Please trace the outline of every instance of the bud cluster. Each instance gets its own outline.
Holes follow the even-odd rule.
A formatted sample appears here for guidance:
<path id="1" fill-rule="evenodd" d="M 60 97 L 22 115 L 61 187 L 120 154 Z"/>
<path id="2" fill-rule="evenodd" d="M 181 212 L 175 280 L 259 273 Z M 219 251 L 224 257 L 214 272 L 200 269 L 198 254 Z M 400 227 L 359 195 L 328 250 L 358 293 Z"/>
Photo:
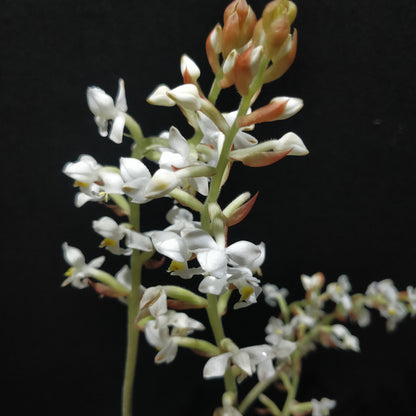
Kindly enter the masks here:
<path id="1" fill-rule="evenodd" d="M 274 0 L 267 4 L 259 20 L 245 0 L 235 0 L 225 8 L 222 26 L 218 23 L 207 37 L 205 47 L 209 64 L 215 75 L 210 92 L 205 94 L 198 82 L 203 72 L 187 54 L 180 59 L 181 83 L 172 89 L 164 83 L 157 86 L 146 100 L 151 105 L 178 108 L 195 132 L 187 138 L 175 126 L 157 127 L 159 134 L 145 137 L 140 126 L 128 112 L 124 81 L 119 79 L 116 100 L 95 85 L 87 89 L 87 103 L 101 136 L 120 144 L 126 137 L 133 142 L 131 155 L 121 155 L 115 166 L 101 165 L 93 156 L 84 154 L 63 166 L 63 173 L 72 179 L 77 190 L 74 203 L 78 208 L 95 201 L 108 210 L 91 224 L 93 231 L 98 234 L 97 244 L 103 252 L 127 260 L 122 268 L 113 275 L 103 270 L 104 254 L 87 263 L 81 250 L 65 242 L 62 247 L 64 257 L 69 266 L 62 285 L 83 289 L 90 287 L 103 297 L 116 298 L 128 307 L 128 324 L 126 366 L 123 393 L 123 416 L 130 416 L 139 331 L 144 332 L 147 342 L 157 350 L 155 363 L 170 363 L 179 355 L 179 348 L 186 348 L 207 358 L 201 373 L 205 379 L 224 378 L 225 388 L 221 406 L 214 411 L 215 415 L 242 415 L 257 398 L 275 415 L 327 414 L 336 402 L 325 398 L 299 404 L 295 399 L 302 358 L 317 345 L 359 351 L 359 342 L 343 324 L 349 320 L 363 326 L 368 324 L 370 319 L 368 308 L 375 308 L 387 321 L 387 329 L 392 330 L 407 315 L 416 316 L 416 288 L 408 287 L 406 292 L 399 292 L 389 280 L 371 284 L 365 294 L 350 295 L 351 285 L 346 275 L 324 287 L 324 275 L 300 276 L 306 298 L 287 304 L 288 291 L 263 281 L 261 269 L 266 255 L 265 243 L 245 240 L 234 241 L 229 228 L 246 219 L 259 196 L 246 191 L 224 203 L 221 192 L 232 171 L 233 164 L 239 162 L 248 167 L 261 167 L 273 164 L 288 156 L 303 156 L 309 153 L 302 139 L 292 131 L 275 138 L 261 141 L 251 133 L 260 123 L 285 120 L 303 109 L 303 100 L 279 95 L 262 107 L 252 108 L 264 85 L 281 77 L 292 64 L 296 53 L 297 35 L 291 28 L 296 16 L 296 4 L 287 0 Z M 259 302 L 262 292 L 266 303 L 281 310 L 279 316 L 270 318 L 263 343 L 241 347 L 225 334 L 221 318 L 230 310 L 239 310 Z M 141 205 L 149 206 L 159 198 L 167 198 L 173 201 L 160 229 L 141 230 Z M 224 112 L 215 105 L 221 90 L 234 85 L 242 98 L 236 111 Z M 288 396 L 282 410 L 261 392 L 275 381 Z M 258 381 L 255 397 L 251 393 L 243 400 L 239 399 L 237 385 L 250 378 Z M 214 334 L 213 341 L 191 336 L 197 331 L 204 331 L 208 325 Z M 203 323 L 189 316 L 196 309 L 206 309 L 207 322 Z M 171 285 L 161 285 L 152 269 L 170 275 Z M 328 314 L 328 304 L 334 307 Z"/>

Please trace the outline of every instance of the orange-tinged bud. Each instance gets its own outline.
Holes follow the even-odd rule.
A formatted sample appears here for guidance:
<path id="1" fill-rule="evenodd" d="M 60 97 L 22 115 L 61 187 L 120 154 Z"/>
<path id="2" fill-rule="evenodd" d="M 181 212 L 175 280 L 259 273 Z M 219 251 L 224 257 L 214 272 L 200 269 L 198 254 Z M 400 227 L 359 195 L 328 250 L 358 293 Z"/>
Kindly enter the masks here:
<path id="1" fill-rule="evenodd" d="M 249 7 L 246 1 L 244 0 L 234 0 L 228 5 L 224 11 L 224 16 L 223 14 L 224 22 L 226 22 L 229 17 L 234 13 L 237 13 L 240 20 L 240 21 L 244 22 L 247 16 Z"/>
<path id="2" fill-rule="evenodd" d="M 226 225 L 229 227 L 235 225 L 239 223 L 248 215 L 255 203 L 259 193 L 257 192 L 255 195 L 246 202 L 239 207 L 236 211 L 234 211 L 226 221 Z"/>
<path id="3" fill-rule="evenodd" d="M 253 47 L 250 47 L 243 52 L 243 54 L 239 55 L 236 60 L 234 68 L 234 81 L 237 89 L 240 95 L 243 96 L 247 95 L 249 92 L 249 87 L 253 79 L 253 74 L 251 68 L 251 60 L 253 49 Z"/>
<path id="4" fill-rule="evenodd" d="M 265 37 L 264 46 L 265 54 L 271 59 L 279 53 L 280 49 L 283 45 L 287 39 L 287 38 L 290 33 L 290 24 L 287 15 L 283 15 L 273 21 L 265 33 Z"/>
<path id="5" fill-rule="evenodd" d="M 289 100 L 289 97 L 287 100 L 278 102 L 270 103 L 242 117 L 238 120 L 238 124 L 240 128 L 249 126 L 250 125 L 264 122 L 268 122 L 276 120 L 283 114 L 286 106 L 286 104 Z"/>
<path id="6" fill-rule="evenodd" d="M 281 77 L 289 68 L 292 64 L 294 60 L 296 55 L 297 45 L 297 32 L 295 28 L 293 35 L 289 35 L 287 40 L 284 45 L 280 48 L 278 55 L 272 58 L 273 63 L 266 71 L 263 79 L 264 83 L 267 83 L 275 80 Z"/>
<path id="7" fill-rule="evenodd" d="M 274 0 L 266 5 L 262 14 L 263 26 L 264 30 L 267 32 L 273 21 L 284 15 L 287 15 L 289 10 L 289 0 Z"/>
<path id="8" fill-rule="evenodd" d="M 222 34 L 222 49 L 223 57 L 226 58 L 232 49 L 237 49 L 242 47 L 251 39 L 257 19 L 253 11 L 250 6 L 248 6 L 245 0 L 235 0 L 226 7 L 224 14 L 224 26 Z"/>
<path id="9" fill-rule="evenodd" d="M 283 120 L 291 117 L 302 109 L 303 105 L 303 101 L 299 98 L 285 97 L 277 97 L 272 99 L 270 103 L 253 111 L 253 112 L 242 117 L 237 121 L 240 128 L 263 122 L 269 122 L 279 120 Z"/>
<path id="10" fill-rule="evenodd" d="M 219 60 L 219 54 L 221 53 L 222 37 L 222 28 L 220 24 L 217 24 L 207 37 L 205 45 L 206 49 L 206 52 L 209 64 L 214 73 L 217 74 L 221 67 Z"/>
<path id="11" fill-rule="evenodd" d="M 289 0 L 288 13 L 287 13 L 289 20 L 290 24 L 294 24 L 293 23 L 297 15 L 297 8 L 296 4 L 290 1 Z"/>

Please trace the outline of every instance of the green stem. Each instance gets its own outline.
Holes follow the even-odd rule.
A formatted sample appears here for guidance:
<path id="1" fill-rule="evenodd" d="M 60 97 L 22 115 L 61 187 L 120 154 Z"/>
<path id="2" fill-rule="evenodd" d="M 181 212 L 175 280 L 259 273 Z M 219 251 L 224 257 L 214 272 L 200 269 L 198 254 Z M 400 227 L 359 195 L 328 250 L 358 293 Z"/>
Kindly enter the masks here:
<path id="1" fill-rule="evenodd" d="M 291 387 L 288 391 L 287 397 L 281 414 L 283 416 L 289 416 L 291 412 L 291 407 L 296 397 L 298 389 L 300 379 L 300 375 L 298 371 L 299 366 L 300 362 L 300 355 L 298 351 L 295 351 L 292 357 L 293 359 L 293 364 L 292 368 L 294 369 L 294 374 L 292 378 Z"/>
<path id="2" fill-rule="evenodd" d="M 253 387 L 241 403 L 238 409 L 243 415 L 259 396 L 261 394 L 272 384 L 279 379 L 279 374 L 277 371 L 274 376 L 269 379 L 259 382 Z"/>
<path id="3" fill-rule="evenodd" d="M 122 396 L 122 416 L 132 416 L 133 390 L 139 341 L 139 329 L 135 326 L 135 321 L 138 313 L 139 305 L 140 288 L 142 264 L 141 253 L 137 250 L 133 250 L 131 257 L 131 266 L 132 286 L 131 293 L 128 299 L 127 334 L 127 348 Z M 130 223 L 137 232 L 140 228 L 140 204 L 130 203 Z"/>

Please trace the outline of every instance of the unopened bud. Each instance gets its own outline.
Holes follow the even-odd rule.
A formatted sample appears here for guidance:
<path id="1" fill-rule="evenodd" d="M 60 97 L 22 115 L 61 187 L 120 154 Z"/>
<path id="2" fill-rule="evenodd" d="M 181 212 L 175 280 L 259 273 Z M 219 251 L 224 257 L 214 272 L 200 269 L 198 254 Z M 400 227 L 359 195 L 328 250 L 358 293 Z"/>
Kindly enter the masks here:
<path id="1" fill-rule="evenodd" d="M 162 286 L 154 286 L 146 289 L 141 299 L 139 307 L 139 313 L 136 319 L 136 323 L 150 314 L 154 317 L 157 317 L 167 312 L 167 297 L 165 292 Z"/>
<path id="2" fill-rule="evenodd" d="M 266 33 L 270 28 L 273 22 L 274 21 L 282 16 L 286 15 L 287 17 L 289 10 L 289 0 L 275 0 L 268 3 L 265 7 L 263 11 L 262 16 L 263 27 Z"/>
<path id="3" fill-rule="evenodd" d="M 160 169 L 156 171 L 147 185 L 145 190 L 145 194 L 146 198 L 158 198 L 163 196 L 167 194 L 179 185 L 179 180 L 174 172 L 166 169 Z"/>
<path id="4" fill-rule="evenodd" d="M 239 127 L 245 127 L 254 124 L 279 120 L 283 120 L 289 118 L 301 110 L 303 106 L 303 102 L 300 98 L 282 97 L 276 97 L 270 101 L 270 103 L 242 117 L 238 121 Z"/>
<path id="5" fill-rule="evenodd" d="M 235 150 L 230 153 L 230 160 L 235 161 L 241 161 L 244 165 L 252 167 L 260 167 L 269 165 L 278 161 L 287 155 L 296 156 L 307 155 L 309 152 L 300 137 L 295 134 L 296 133 L 289 132 L 277 140 L 270 140 L 248 148 Z"/>
<path id="6" fill-rule="evenodd" d="M 234 67 L 239 56 L 238 52 L 234 49 L 228 54 L 228 55 L 224 62 L 223 67 L 223 71 L 224 75 L 219 84 L 220 88 L 227 88 L 234 84 Z"/>
<path id="7" fill-rule="evenodd" d="M 251 38 L 257 20 L 255 14 L 245 0 L 235 0 L 226 7 L 224 14 L 224 27 L 222 33 L 222 51 L 224 58 L 230 53 L 232 49 L 237 49 L 245 45 Z"/>
<path id="8" fill-rule="evenodd" d="M 198 90 L 196 86 L 192 84 L 184 84 L 174 89 L 167 92 L 166 93 L 167 96 L 179 105 L 185 109 L 192 111 L 198 111 L 201 106 L 201 99 Z"/>
<path id="9" fill-rule="evenodd" d="M 281 77 L 289 68 L 292 64 L 294 60 L 296 55 L 297 45 L 297 32 L 295 28 L 293 35 L 288 35 L 287 39 L 280 49 L 277 55 L 272 58 L 273 63 L 266 71 L 263 79 L 264 83 L 267 83 L 275 80 Z"/>
<path id="10" fill-rule="evenodd" d="M 220 24 L 217 24 L 208 36 L 205 44 L 207 57 L 212 70 L 216 75 L 220 69 L 219 56 L 221 52 L 222 48 L 222 28 Z"/>
<path id="11" fill-rule="evenodd" d="M 180 67 L 181 67 L 181 72 L 185 83 L 194 83 L 200 76 L 200 70 L 199 68 L 193 60 L 186 55 L 182 55 Z"/>
<path id="12" fill-rule="evenodd" d="M 254 78 L 258 70 L 260 60 L 262 56 L 262 46 L 255 47 L 255 48 L 251 46 L 242 53 L 236 60 L 234 67 L 234 82 L 238 91 L 242 97 L 248 94 L 250 85 Z"/>
<path id="13" fill-rule="evenodd" d="M 174 101 L 168 97 L 166 93 L 170 91 L 170 89 L 167 85 L 163 84 L 161 84 L 154 90 L 146 100 L 149 104 L 161 106 L 166 106 L 170 107 L 176 105 L 175 101 Z"/>

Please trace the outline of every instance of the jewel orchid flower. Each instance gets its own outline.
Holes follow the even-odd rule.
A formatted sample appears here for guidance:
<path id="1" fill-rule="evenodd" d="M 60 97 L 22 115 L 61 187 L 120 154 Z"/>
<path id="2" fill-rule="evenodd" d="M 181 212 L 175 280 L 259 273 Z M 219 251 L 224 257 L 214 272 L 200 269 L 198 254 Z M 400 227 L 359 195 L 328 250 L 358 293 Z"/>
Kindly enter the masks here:
<path id="1" fill-rule="evenodd" d="M 76 193 L 75 204 L 78 208 L 89 201 L 100 201 L 105 199 L 105 195 L 113 193 L 119 193 L 122 181 L 115 167 L 109 166 L 105 167 L 99 164 L 91 155 L 81 155 L 76 162 L 69 162 L 64 165 L 63 169 L 63 173 L 75 181 L 74 185 L 79 187 L 80 192 Z"/>
<path id="2" fill-rule="evenodd" d="M 102 137 L 109 137 L 114 142 L 118 144 L 122 142 L 124 126 L 125 126 L 127 107 L 125 92 L 124 81 L 119 79 L 117 96 L 115 101 L 106 93 L 101 88 L 94 86 L 88 87 L 87 92 L 87 101 L 90 111 L 94 114 L 96 123 L 98 127 L 99 133 Z M 113 121 L 109 132 L 108 130 L 108 122 Z"/>
<path id="3" fill-rule="evenodd" d="M 232 352 L 227 352 L 210 358 L 206 363 L 203 370 L 203 377 L 207 379 L 223 377 L 231 363 L 238 367 L 242 372 L 244 376 L 248 375 L 249 376 L 253 375 L 256 371 L 258 365 L 275 357 L 275 353 L 273 349 L 270 345 L 264 344 L 262 345 L 252 346 L 239 349 L 238 347 Z"/>
<path id="4" fill-rule="evenodd" d="M 329 416 L 330 412 L 330 410 L 334 409 L 336 405 L 336 401 L 324 397 L 320 400 L 314 399 L 311 400 L 312 408 L 312 416 Z"/>
<path id="5" fill-rule="evenodd" d="M 98 220 L 93 221 L 93 229 L 104 238 L 104 239 L 99 247 L 104 247 L 113 254 L 118 255 L 130 255 L 134 249 L 149 252 L 153 250 L 153 246 L 150 237 L 130 229 L 124 225 L 120 225 L 113 219 L 109 217 L 102 217 Z M 120 247 L 120 241 L 125 237 L 127 249 Z"/>
<path id="6" fill-rule="evenodd" d="M 64 258 L 69 265 L 71 266 L 65 274 L 66 278 L 62 284 L 62 286 L 66 286 L 70 284 L 78 289 L 82 289 L 88 287 L 88 277 L 93 277 L 105 261 L 105 257 L 101 256 L 93 259 L 88 264 L 85 262 L 85 258 L 82 252 L 78 248 L 70 246 L 65 242 L 62 246 Z"/>

